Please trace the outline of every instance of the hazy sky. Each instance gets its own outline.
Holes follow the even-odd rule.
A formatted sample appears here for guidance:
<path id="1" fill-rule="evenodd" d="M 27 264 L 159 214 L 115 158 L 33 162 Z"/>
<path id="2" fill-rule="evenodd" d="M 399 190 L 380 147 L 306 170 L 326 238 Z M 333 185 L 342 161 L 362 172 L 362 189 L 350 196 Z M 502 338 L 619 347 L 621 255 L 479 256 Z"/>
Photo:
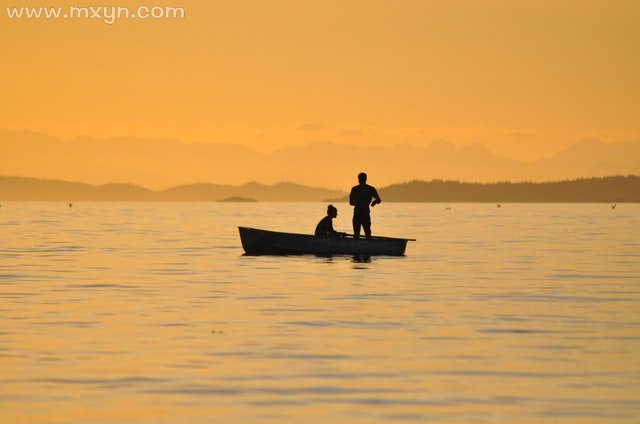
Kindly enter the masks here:
<path id="1" fill-rule="evenodd" d="M 300 1 L 296 0 L 131 2 L 125 0 L 96 2 L 100 5 L 131 6 L 165 4 L 184 7 L 187 18 L 180 20 L 119 21 L 110 26 L 99 20 L 8 20 L 4 7 L 26 3 L 4 0 L 0 16 L 1 74 L 0 128 L 37 130 L 68 139 L 81 133 L 95 136 L 173 137 L 190 142 L 208 141 L 238 143 L 265 151 L 320 140 L 365 144 L 426 144 L 438 138 L 462 145 L 481 141 L 494 152 L 525 160 L 546 156 L 582 138 L 591 137 L 610 142 L 640 139 L 640 1 L 634 0 L 501 0 Z M 63 6 L 93 2 L 33 1 L 29 5 Z"/>

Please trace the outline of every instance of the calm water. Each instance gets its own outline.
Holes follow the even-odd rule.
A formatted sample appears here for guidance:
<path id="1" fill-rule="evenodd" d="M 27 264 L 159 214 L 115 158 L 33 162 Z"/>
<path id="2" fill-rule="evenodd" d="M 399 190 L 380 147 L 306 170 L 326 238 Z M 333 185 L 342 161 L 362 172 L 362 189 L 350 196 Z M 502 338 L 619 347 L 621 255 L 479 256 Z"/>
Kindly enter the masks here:
<path id="1" fill-rule="evenodd" d="M 243 257 L 236 226 L 241 225 L 309 233 L 325 212 L 322 204 L 76 203 L 71 209 L 65 204 L 4 202 L 0 212 L 0 422 L 244 423 L 249 422 L 437 422 L 571 423 L 638 422 L 640 418 L 640 205 L 582 205 L 384 204 L 374 209 L 374 232 L 385 235 L 415 237 L 404 258 L 375 258 L 366 264 L 349 257 Z M 349 228 L 349 207 L 341 204 L 335 226 L 339 231 Z"/>

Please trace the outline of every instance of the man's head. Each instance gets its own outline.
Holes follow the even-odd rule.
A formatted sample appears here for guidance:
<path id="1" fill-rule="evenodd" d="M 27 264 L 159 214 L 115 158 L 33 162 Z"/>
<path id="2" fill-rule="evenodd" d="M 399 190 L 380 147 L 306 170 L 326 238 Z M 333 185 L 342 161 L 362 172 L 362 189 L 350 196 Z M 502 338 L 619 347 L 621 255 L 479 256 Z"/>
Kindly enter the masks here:
<path id="1" fill-rule="evenodd" d="M 358 180 L 360 184 L 365 184 L 367 180 L 367 174 L 363 172 L 362 172 L 358 174 Z"/>
<path id="2" fill-rule="evenodd" d="M 329 205 L 327 208 L 327 215 L 333 218 L 337 217 L 337 207 L 336 209 L 333 205 Z"/>

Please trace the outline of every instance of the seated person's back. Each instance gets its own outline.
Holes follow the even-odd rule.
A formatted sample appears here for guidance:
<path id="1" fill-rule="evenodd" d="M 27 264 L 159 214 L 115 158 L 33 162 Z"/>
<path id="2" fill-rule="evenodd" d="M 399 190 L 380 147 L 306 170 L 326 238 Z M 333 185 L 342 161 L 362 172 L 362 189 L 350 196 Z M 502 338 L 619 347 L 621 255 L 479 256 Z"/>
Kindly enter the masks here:
<path id="1" fill-rule="evenodd" d="M 332 222 L 333 218 L 337 217 L 337 209 L 333 205 L 329 205 L 327 209 L 327 214 L 317 225 L 315 231 L 315 235 L 319 237 L 330 237 L 341 236 L 345 233 L 341 233 L 334 230 Z"/>

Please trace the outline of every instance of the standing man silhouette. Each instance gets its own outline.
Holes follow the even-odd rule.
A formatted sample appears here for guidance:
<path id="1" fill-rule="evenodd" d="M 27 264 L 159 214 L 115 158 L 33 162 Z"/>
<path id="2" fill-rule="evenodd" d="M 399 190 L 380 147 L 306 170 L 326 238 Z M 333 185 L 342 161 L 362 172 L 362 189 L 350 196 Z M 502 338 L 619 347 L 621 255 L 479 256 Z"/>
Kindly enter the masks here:
<path id="1" fill-rule="evenodd" d="M 361 226 L 364 230 L 366 238 L 371 238 L 371 225 L 369 204 L 372 207 L 382 202 L 375 188 L 367 184 L 366 185 L 367 177 L 366 173 L 363 172 L 358 175 L 359 184 L 352 188 L 349 199 L 350 205 L 354 206 L 353 224 L 354 234 L 354 238 L 359 239 Z"/>

